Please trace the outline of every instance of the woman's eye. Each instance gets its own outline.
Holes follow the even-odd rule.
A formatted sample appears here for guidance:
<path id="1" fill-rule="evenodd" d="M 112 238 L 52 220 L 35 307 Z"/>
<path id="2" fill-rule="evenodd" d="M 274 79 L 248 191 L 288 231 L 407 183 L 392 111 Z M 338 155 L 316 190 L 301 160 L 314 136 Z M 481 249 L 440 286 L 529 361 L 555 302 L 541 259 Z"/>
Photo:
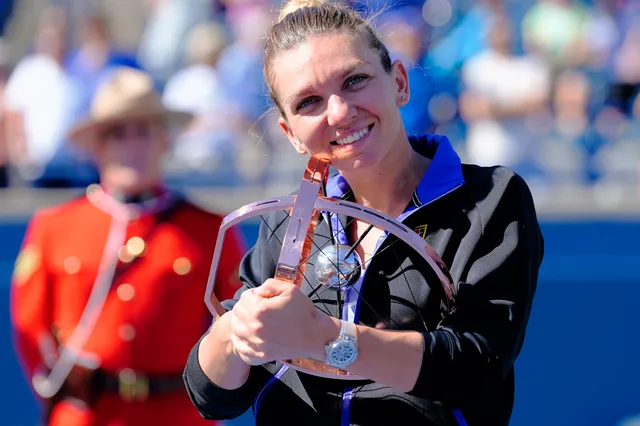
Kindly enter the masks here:
<path id="1" fill-rule="evenodd" d="M 348 79 L 345 85 L 347 87 L 349 87 L 362 82 L 368 79 L 368 77 L 364 75 L 357 75 Z"/>
<path id="2" fill-rule="evenodd" d="M 308 106 L 317 100 L 314 98 L 307 98 L 302 101 L 296 106 L 296 110 L 299 110 Z"/>

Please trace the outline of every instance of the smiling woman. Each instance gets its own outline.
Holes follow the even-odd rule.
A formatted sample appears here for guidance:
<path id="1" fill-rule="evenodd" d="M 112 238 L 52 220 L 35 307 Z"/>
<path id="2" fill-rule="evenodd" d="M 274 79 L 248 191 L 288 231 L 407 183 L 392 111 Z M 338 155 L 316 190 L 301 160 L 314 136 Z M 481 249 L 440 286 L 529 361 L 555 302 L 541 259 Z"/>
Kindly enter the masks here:
<path id="1" fill-rule="evenodd" d="M 444 309 L 447 297 L 429 265 L 398 239 L 361 221 L 329 215 L 318 222 L 314 236 L 350 247 L 362 261 L 362 274 L 352 288 L 318 292 L 274 278 L 288 218 L 287 214 L 270 214 L 265 218 L 256 244 L 246 255 L 239 271 L 243 285 L 234 298 L 221 303 L 226 310 L 192 350 L 183 377 L 193 403 L 205 418 L 222 419 L 235 418 L 253 405 L 257 425 L 377 425 L 402 421 L 402 425 L 508 425 L 512 409 L 514 388 L 514 362 L 522 346 L 543 253 L 543 242 L 529 188 L 521 178 L 506 168 L 463 165 L 446 137 L 433 135 L 407 135 L 399 112 L 410 97 L 410 83 L 403 62 L 392 59 L 369 22 L 347 6 L 315 0 L 298 0 L 287 5 L 269 33 L 265 49 L 264 74 L 280 114 L 279 123 L 294 148 L 301 154 L 328 161 L 339 173 L 327 182 L 326 195 L 364 205 L 418 231 L 428 241 L 449 271 L 457 293 L 456 310 Z M 359 378 L 349 383 L 292 369 L 277 361 L 301 358 L 320 361 Z M 305 265 L 309 276 L 324 263 L 316 258 Z M 328 300 L 338 309 L 324 309 Z"/>
<path id="2" fill-rule="evenodd" d="M 408 100 L 409 90 L 406 70 L 400 61 L 394 62 L 389 71 L 385 70 L 377 52 L 350 34 L 336 33 L 309 37 L 306 42 L 282 52 L 273 60 L 274 71 L 271 83 L 277 104 L 282 98 L 280 123 L 292 144 L 301 152 L 330 159 L 333 166 L 347 175 L 370 173 L 374 169 L 387 169 L 405 165 L 412 158 L 410 145 L 406 144 L 407 136 L 404 132 L 398 107 Z"/>
<path id="3" fill-rule="evenodd" d="M 271 97 L 281 112 L 279 123 L 298 152 L 329 158 L 333 166 L 343 172 L 360 174 L 374 168 L 382 169 L 386 166 L 401 166 L 412 157 L 410 145 L 397 143 L 407 140 L 398 107 L 409 101 L 409 88 L 406 70 L 400 60 L 392 63 L 388 51 L 369 24 L 352 11 L 336 6 L 318 8 L 318 16 L 301 13 L 302 9 L 284 15 L 279 24 L 273 27 L 265 53 L 265 75 L 269 84 Z M 391 150 L 405 147 L 391 155 Z"/>

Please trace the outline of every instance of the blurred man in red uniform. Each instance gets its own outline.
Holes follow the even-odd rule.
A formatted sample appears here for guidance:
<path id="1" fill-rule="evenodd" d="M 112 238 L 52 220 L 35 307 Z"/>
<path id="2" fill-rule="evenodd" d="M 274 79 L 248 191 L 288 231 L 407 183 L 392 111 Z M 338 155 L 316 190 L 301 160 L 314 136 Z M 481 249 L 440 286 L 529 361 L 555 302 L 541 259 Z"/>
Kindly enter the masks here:
<path id="1" fill-rule="evenodd" d="M 97 92 L 89 120 L 74 129 L 69 137 L 91 150 L 101 173 L 101 185 L 90 186 L 86 194 L 65 204 L 38 212 L 30 223 L 16 264 L 12 286 L 12 312 L 17 348 L 28 378 L 43 401 L 48 425 L 69 426 L 94 425 L 212 425 L 201 418 L 188 399 L 181 377 L 184 364 L 190 349 L 212 321 L 203 300 L 221 217 L 200 208 L 164 187 L 161 178 L 161 160 L 168 146 L 168 125 L 184 123 L 189 117 L 163 108 L 150 78 L 144 73 L 128 68 L 120 68 L 113 72 Z M 246 247 L 238 235 L 228 234 L 215 290 L 221 299 L 230 298 L 239 286 L 236 270 Z"/>

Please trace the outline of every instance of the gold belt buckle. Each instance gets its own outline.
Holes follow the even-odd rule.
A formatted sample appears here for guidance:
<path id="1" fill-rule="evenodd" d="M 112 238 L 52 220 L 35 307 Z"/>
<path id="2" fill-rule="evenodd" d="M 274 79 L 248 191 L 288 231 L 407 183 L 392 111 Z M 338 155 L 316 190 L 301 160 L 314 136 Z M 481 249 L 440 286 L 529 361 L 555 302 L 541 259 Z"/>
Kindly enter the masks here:
<path id="1" fill-rule="evenodd" d="M 119 385 L 118 385 L 120 397 L 127 402 L 136 400 L 142 401 L 147 399 L 149 394 L 149 382 L 147 377 L 137 373 L 133 370 L 129 368 L 122 369 L 118 376 Z"/>

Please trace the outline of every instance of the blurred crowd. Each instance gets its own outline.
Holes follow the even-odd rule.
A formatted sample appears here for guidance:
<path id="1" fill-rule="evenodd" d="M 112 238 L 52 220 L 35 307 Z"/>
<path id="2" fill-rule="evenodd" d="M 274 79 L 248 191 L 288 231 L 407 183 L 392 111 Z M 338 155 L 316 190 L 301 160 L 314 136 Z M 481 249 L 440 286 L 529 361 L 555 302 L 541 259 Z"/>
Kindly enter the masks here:
<path id="1" fill-rule="evenodd" d="M 402 112 L 410 133 L 430 132 L 448 135 L 464 161 L 485 165 L 500 164 L 513 167 L 534 185 L 591 185 L 602 182 L 624 185 L 637 185 L 640 143 L 640 0 L 370 0 L 354 2 L 375 11 L 385 9 L 374 18 L 394 58 L 402 59 L 410 72 L 411 100 Z M 261 64 L 264 34 L 277 15 L 280 3 L 270 0 L 151 0 L 144 2 L 145 23 L 135 47 L 115 44 L 109 8 L 129 4 L 123 0 L 104 0 L 99 8 L 86 8 L 70 30 L 70 1 L 58 0 L 38 12 L 38 21 L 29 50 L 14 64 L 5 64 L 0 76 L 1 118 L 4 129 L 0 138 L 0 186 L 77 187 L 96 182 L 97 175 L 90 159 L 65 139 L 66 130 L 88 113 L 95 88 L 114 65 L 127 65 L 151 72 L 167 106 L 189 112 L 196 116 L 187 128 L 175 134 L 175 142 L 165 165 L 169 182 L 186 186 L 266 184 L 298 178 L 301 163 L 278 128 L 264 89 Z"/>

